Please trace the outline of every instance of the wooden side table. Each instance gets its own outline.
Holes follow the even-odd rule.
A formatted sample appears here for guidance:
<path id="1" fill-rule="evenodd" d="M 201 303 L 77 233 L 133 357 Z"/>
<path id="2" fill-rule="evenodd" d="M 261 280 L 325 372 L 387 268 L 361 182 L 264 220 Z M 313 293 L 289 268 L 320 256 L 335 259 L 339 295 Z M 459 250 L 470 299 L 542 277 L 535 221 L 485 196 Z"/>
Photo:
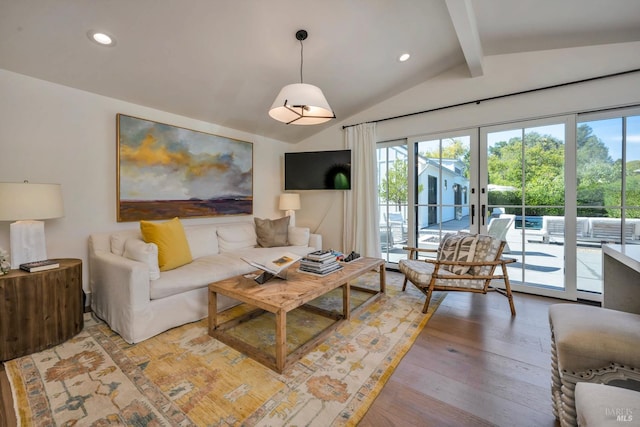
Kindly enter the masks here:
<path id="1" fill-rule="evenodd" d="M 61 264 L 59 268 L 38 272 L 30 273 L 19 270 L 12 270 L 9 274 L 0 276 L 0 362 L 43 350 L 64 342 L 79 333 L 83 327 L 82 261 L 78 259 L 56 259 Z"/>

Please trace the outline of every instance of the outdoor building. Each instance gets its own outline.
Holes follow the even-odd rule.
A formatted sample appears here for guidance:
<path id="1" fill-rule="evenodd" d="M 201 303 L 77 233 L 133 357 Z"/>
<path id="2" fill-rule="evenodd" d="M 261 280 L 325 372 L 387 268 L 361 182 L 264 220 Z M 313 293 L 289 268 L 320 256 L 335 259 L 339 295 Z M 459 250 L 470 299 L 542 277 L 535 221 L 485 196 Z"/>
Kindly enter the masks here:
<path id="1" fill-rule="evenodd" d="M 463 163 L 458 159 L 436 159 L 419 156 L 421 169 L 418 174 L 418 186 L 423 189 L 418 196 L 418 204 L 427 205 L 427 209 L 421 209 L 418 218 L 418 229 L 420 229 L 452 220 L 459 220 L 469 214 L 468 201 L 469 180 L 462 175 Z M 442 204 L 441 210 L 436 204 Z"/>
<path id="2" fill-rule="evenodd" d="M 418 212 L 415 225 L 418 231 L 454 220 L 460 220 L 469 215 L 469 205 L 468 201 L 469 181 L 463 174 L 465 166 L 461 159 L 441 159 L 417 155 L 417 166 Z M 405 147 L 395 146 L 385 150 L 378 150 L 378 171 L 380 214 L 381 242 L 383 250 L 406 242 L 407 238 L 408 198 L 408 175 L 407 152 Z"/>

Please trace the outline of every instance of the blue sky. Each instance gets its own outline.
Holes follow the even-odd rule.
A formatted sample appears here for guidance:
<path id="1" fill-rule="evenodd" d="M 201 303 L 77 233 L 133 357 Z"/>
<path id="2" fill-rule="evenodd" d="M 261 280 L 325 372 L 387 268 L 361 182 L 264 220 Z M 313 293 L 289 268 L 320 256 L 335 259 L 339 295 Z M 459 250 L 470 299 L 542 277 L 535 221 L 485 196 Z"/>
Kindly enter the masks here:
<path id="1" fill-rule="evenodd" d="M 593 129 L 593 133 L 601 139 L 609 149 L 609 153 L 613 160 L 621 158 L 622 154 L 621 150 L 622 132 L 622 118 L 612 118 L 614 119 L 599 120 L 595 121 L 585 122 Z M 626 140 L 627 144 L 627 161 L 634 160 L 640 160 L 640 116 L 633 116 L 627 118 Z"/>
<path id="2" fill-rule="evenodd" d="M 609 154 L 613 160 L 621 158 L 622 154 L 621 140 L 622 140 L 622 118 L 611 119 L 583 122 L 589 125 L 593 129 L 593 134 L 599 137 L 609 149 Z M 640 160 L 640 116 L 632 116 L 627 118 L 627 161 L 634 160 Z M 542 135 L 550 135 L 564 141 L 564 124 L 558 124 L 525 129 L 527 132 L 534 131 Z M 506 141 L 513 137 L 519 137 L 521 134 L 521 129 L 515 129 L 506 131 L 492 133 L 488 135 L 488 142 L 490 146 L 499 141 Z"/>

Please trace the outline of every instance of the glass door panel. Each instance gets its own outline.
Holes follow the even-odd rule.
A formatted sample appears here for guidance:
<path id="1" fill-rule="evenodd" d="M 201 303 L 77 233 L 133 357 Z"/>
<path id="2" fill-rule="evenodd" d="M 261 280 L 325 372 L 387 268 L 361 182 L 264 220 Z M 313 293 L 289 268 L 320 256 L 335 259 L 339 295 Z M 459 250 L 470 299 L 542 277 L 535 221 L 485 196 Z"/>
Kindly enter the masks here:
<path id="1" fill-rule="evenodd" d="M 565 201 L 565 155 L 566 123 L 535 121 L 516 127 L 494 127 L 481 129 L 484 159 L 481 165 L 481 231 L 490 234 L 500 233 L 502 238 L 506 241 L 505 256 L 517 259 L 515 263 L 508 266 L 510 280 L 515 290 L 550 295 L 565 292 L 565 228 L 570 227 L 573 221 L 567 221 Z M 492 222 L 500 218 L 513 219 L 507 230 L 499 229 L 495 232 Z"/>
<path id="2" fill-rule="evenodd" d="M 388 262 L 395 263 L 406 255 L 402 247 L 406 245 L 435 249 L 446 233 L 461 230 L 498 235 L 507 242 L 505 256 L 515 258 L 517 262 L 509 266 L 509 274 L 515 290 L 569 299 L 602 299 L 602 243 L 640 244 L 640 120 L 639 109 L 629 109 L 558 117 L 413 138 L 378 144 L 378 173 L 381 249 Z"/>
<path id="3" fill-rule="evenodd" d="M 640 116 L 623 116 L 618 113 L 618 117 L 589 120 L 582 120 L 577 123 L 577 200 L 578 222 L 584 224 L 577 240 L 577 282 L 578 290 L 587 293 L 602 294 L 602 244 L 609 243 L 640 244 Z"/>
<path id="4" fill-rule="evenodd" d="M 625 240 L 627 244 L 640 244 L 640 115 L 625 117 L 625 182 L 623 203 L 626 223 L 632 224 L 631 228 L 632 232 L 630 236 L 625 233 Z"/>
<path id="5" fill-rule="evenodd" d="M 409 188 L 408 173 L 409 169 L 406 140 L 378 144 L 377 159 L 378 171 L 377 176 L 380 224 L 379 228 L 382 256 L 392 268 L 399 260 L 406 257 L 406 251 L 402 249 L 406 245 L 409 233 L 408 222 L 408 206 Z"/>
<path id="6" fill-rule="evenodd" d="M 454 134 L 440 135 L 414 139 L 410 141 L 412 152 L 413 177 L 415 182 L 413 193 L 415 220 L 415 234 L 413 238 L 421 248 L 437 248 L 441 239 L 445 234 L 461 230 L 470 231 L 477 229 L 477 221 L 472 218 L 471 198 L 472 186 L 471 177 L 472 139 L 476 140 L 467 131 Z"/>

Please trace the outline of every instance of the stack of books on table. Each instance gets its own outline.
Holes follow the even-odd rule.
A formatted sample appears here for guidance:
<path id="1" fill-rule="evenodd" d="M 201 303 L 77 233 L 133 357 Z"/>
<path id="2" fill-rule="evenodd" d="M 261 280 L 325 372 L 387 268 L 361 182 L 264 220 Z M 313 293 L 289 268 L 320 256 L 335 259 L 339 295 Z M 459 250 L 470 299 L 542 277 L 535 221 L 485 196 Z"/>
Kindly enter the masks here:
<path id="1" fill-rule="evenodd" d="M 40 260 L 42 261 L 37 261 L 26 263 L 20 264 L 19 267 L 21 270 L 29 272 L 36 272 L 41 271 L 58 268 L 60 266 L 58 262 L 53 260 Z"/>
<path id="2" fill-rule="evenodd" d="M 338 262 L 335 254 L 331 251 L 321 251 L 323 250 L 310 253 L 303 257 L 300 262 L 299 271 L 306 273 L 322 276 L 326 275 L 341 269 L 342 267 Z"/>

